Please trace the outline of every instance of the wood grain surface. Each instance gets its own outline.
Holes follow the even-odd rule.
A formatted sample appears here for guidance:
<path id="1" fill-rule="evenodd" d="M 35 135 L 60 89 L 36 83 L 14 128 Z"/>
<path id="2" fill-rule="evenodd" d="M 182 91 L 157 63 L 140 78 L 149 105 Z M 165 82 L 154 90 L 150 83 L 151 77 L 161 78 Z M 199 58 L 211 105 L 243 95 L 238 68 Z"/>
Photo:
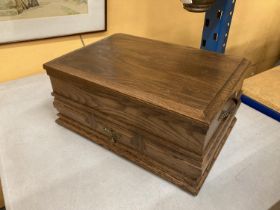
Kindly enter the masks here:
<path id="1" fill-rule="evenodd" d="M 280 66 L 277 66 L 277 67 L 256 75 L 245 80 L 244 83 L 243 88 L 242 88 L 245 95 L 276 111 L 280 113 Z"/>
<path id="2" fill-rule="evenodd" d="M 218 155 L 230 132 L 236 121 L 236 118 L 231 118 L 225 129 L 221 131 L 218 141 L 219 143 L 215 150 L 213 150 L 213 157 L 211 161 L 204 172 L 199 174 L 195 178 L 191 178 L 187 175 L 179 171 L 167 166 L 151 158 L 147 156 L 140 153 L 134 149 L 132 149 L 121 144 L 116 145 L 111 143 L 104 134 L 91 129 L 78 123 L 71 119 L 59 114 L 59 119 L 58 117 L 57 123 L 81 135 L 115 153 L 127 159 L 165 179 L 173 183 L 184 190 L 194 195 L 197 195 L 205 180 Z M 173 164 L 177 164 L 174 161 Z"/>
<path id="3" fill-rule="evenodd" d="M 150 160 L 157 164 L 157 167 L 164 167 L 164 170 L 168 172 L 170 176 L 181 177 L 181 181 L 180 186 L 184 185 L 183 189 L 188 190 L 195 194 L 198 192 L 209 171 L 209 169 L 214 162 L 216 156 L 216 152 L 220 150 L 225 140 L 224 136 L 233 122 L 235 113 L 239 105 L 235 106 L 233 111 L 229 117 L 221 122 L 210 140 L 206 150 L 202 153 L 197 153 L 196 148 L 188 138 L 188 132 L 196 137 L 195 131 L 191 129 L 191 122 L 188 126 L 188 121 L 180 121 L 182 123 L 169 125 L 170 121 L 161 121 L 149 122 L 152 118 L 149 117 L 154 114 L 152 109 L 147 109 L 149 114 L 144 122 L 145 126 L 142 125 L 139 110 L 143 109 L 139 106 L 135 116 L 129 114 L 121 111 L 122 114 L 118 115 L 119 110 L 132 110 L 123 104 L 133 104 L 127 102 L 122 98 L 122 106 L 117 103 L 118 99 L 113 100 L 116 105 L 115 112 L 110 108 L 108 109 L 104 101 L 111 103 L 107 96 L 103 95 L 104 99 L 100 102 L 105 106 L 90 106 L 85 102 L 92 101 L 96 104 L 98 100 L 85 100 L 84 95 L 88 93 L 74 91 L 72 85 L 60 80 L 50 77 L 55 91 L 53 94 L 55 96 L 54 105 L 59 112 L 57 122 L 62 125 L 80 134 L 85 136 L 84 132 L 90 133 L 90 137 L 86 135 L 86 137 L 94 141 L 98 138 L 104 143 L 96 142 L 102 145 L 105 144 L 118 154 L 118 148 L 122 148 L 124 151 L 128 151 L 136 156 Z M 118 138 L 112 143 L 111 138 L 104 130 L 105 128 L 112 130 L 117 134 Z M 182 131 L 184 123 L 190 128 L 185 130 L 181 137 L 178 141 L 179 134 L 177 133 Z M 160 128 L 169 129 L 162 136 L 159 130 Z M 198 148 L 200 152 L 204 146 L 204 142 L 202 141 Z M 147 127 L 158 128 L 157 130 L 147 129 Z M 167 118 L 172 122 L 172 115 Z M 136 161 L 129 156 L 129 159 L 134 162 Z M 135 122 L 129 120 L 135 117 Z M 161 119 L 159 114 L 157 119 Z M 203 133 L 199 135 L 203 138 Z M 103 110 L 111 110 L 108 112 Z M 189 186 L 192 186 L 191 190 Z"/>
<path id="4" fill-rule="evenodd" d="M 238 57 L 221 55 L 187 47 L 141 38 L 123 34 L 117 34 L 108 38 L 66 55 L 52 61 L 44 65 L 50 75 L 72 76 L 75 81 L 86 85 L 86 80 L 91 84 L 99 85 L 135 98 L 175 112 L 209 124 L 223 103 L 228 100 L 232 93 L 232 88 L 241 80 L 245 73 L 249 62 Z"/>
<path id="5" fill-rule="evenodd" d="M 249 64 L 246 60 L 229 56 L 221 55 L 186 47 L 121 34 L 117 34 L 92 45 L 59 58 L 44 65 L 50 78 L 53 89 L 54 105 L 59 112 L 57 123 L 86 137 L 93 141 L 174 183 L 183 189 L 194 194 L 198 193 L 227 137 L 236 120 L 234 116 L 240 104 L 241 87 Z"/>
<path id="6" fill-rule="evenodd" d="M 201 155 L 204 138 L 207 132 L 207 128 L 203 128 L 188 120 L 179 115 L 175 115 L 146 105 L 145 106 L 137 101 L 130 100 L 129 98 L 106 92 L 101 89 L 95 91 L 95 94 L 91 94 L 67 82 L 51 77 L 54 91 L 54 95 L 61 99 L 63 97 L 70 101 L 90 107 L 97 112 L 101 113 L 114 121 L 118 124 L 132 125 L 136 129 L 138 128 L 147 132 L 157 134 L 157 136 L 167 139 L 179 147 L 187 149 L 193 152 L 193 156 Z"/>

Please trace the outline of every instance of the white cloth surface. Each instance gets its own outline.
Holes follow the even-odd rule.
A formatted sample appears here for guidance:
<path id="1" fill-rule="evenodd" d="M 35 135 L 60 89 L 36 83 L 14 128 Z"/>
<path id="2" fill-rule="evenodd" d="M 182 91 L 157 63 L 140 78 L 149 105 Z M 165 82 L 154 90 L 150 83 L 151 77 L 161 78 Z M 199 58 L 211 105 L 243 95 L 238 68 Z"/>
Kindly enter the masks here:
<path id="1" fill-rule="evenodd" d="M 263 210 L 268 209 L 280 200 L 280 124 L 266 116 L 244 105 L 241 106 L 237 114 L 237 122 L 198 196 L 194 197 L 162 179 L 127 161 L 55 123 L 56 111 L 52 105 L 51 86 L 48 78 L 45 74 L 41 74 L 11 82 L 0 84 L 0 172 L 7 210 L 148 210 Z"/>

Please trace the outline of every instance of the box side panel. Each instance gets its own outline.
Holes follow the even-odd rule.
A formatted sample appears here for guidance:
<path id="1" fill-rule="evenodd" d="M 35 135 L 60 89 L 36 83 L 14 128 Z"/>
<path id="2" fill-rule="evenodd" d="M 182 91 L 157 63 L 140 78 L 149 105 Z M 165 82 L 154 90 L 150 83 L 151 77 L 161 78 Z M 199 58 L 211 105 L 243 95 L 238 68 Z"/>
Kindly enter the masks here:
<path id="1" fill-rule="evenodd" d="M 228 101 L 222 106 L 221 107 L 220 111 L 216 115 L 212 121 L 211 125 L 210 123 L 209 129 L 206 135 L 203 148 L 203 154 L 205 154 L 208 148 L 213 142 L 211 142 L 212 137 L 214 136 L 217 131 L 218 131 L 225 120 L 234 114 L 235 114 L 240 105 L 241 101 L 241 97 L 242 93 L 241 89 L 243 82 L 244 81 L 240 81 L 236 87 L 232 90 L 232 94 Z"/>
<path id="2" fill-rule="evenodd" d="M 248 68 L 250 64 L 250 62 L 245 59 L 243 59 L 240 63 L 236 70 L 235 70 L 231 76 L 226 82 L 225 84 L 216 95 L 204 111 L 206 118 L 209 123 L 209 125 L 212 124 L 215 117 L 222 109 L 225 105 L 233 96 L 235 92 L 239 93 L 241 88 L 242 83 L 248 73 Z"/>

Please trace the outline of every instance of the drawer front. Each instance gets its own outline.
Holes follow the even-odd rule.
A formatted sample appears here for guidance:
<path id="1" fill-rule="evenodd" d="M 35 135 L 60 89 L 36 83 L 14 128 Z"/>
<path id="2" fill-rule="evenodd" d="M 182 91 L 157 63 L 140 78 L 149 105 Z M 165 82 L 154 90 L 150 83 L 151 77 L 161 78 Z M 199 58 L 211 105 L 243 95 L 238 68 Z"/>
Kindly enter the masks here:
<path id="1" fill-rule="evenodd" d="M 60 100 L 56 98 L 54 102 L 54 106 L 59 112 L 63 116 L 71 119 L 82 124 L 82 125 L 95 130 L 96 131 L 108 137 L 108 141 L 109 139 L 113 144 L 117 141 L 131 147 L 130 141 L 134 138 L 132 133 L 122 129 L 118 126 L 118 127 L 112 123 L 107 122 L 103 119 L 100 117 L 98 117 L 89 111 L 87 111 L 83 109 L 82 110 L 80 105 L 79 108 Z"/>
<path id="2" fill-rule="evenodd" d="M 158 137 L 153 136 L 144 133 L 136 129 L 132 126 L 128 125 L 118 122 L 114 122 L 105 115 L 94 110 L 88 110 L 88 108 L 74 102 L 69 101 L 58 96 L 56 96 L 54 103 L 55 106 L 60 113 L 59 115 L 70 119 L 76 121 L 103 136 L 103 140 L 111 144 L 116 147 L 121 144 L 123 146 L 127 147 L 127 149 L 131 149 L 141 155 L 148 157 L 157 162 L 164 165 L 173 170 L 186 175 L 190 179 L 196 179 L 202 172 L 199 167 L 194 165 L 189 162 L 189 158 L 179 152 L 170 149 L 163 144 L 157 144 L 162 140 Z"/>
<path id="3" fill-rule="evenodd" d="M 174 114 L 167 111 L 163 111 L 158 109 L 144 105 L 138 101 L 132 101 L 124 97 L 120 97 L 116 94 L 108 93 L 102 89 L 96 89 L 96 91 L 90 90 L 84 90 L 71 84 L 56 78 L 51 77 L 52 86 L 55 94 L 62 96 L 70 100 L 91 108 L 115 120 L 128 124 L 159 137 L 165 141 L 167 145 L 174 145 L 185 150 L 185 152 L 189 152 L 192 159 L 195 161 L 200 161 L 205 137 L 208 127 L 204 128 L 181 116 L 174 116 Z"/>

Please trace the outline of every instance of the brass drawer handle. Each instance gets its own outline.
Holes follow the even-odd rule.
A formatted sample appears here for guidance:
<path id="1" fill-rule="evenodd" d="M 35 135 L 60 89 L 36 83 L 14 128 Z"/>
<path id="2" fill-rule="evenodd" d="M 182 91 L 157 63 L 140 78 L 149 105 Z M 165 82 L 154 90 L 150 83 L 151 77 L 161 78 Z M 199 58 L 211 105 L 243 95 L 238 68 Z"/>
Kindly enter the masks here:
<path id="1" fill-rule="evenodd" d="M 121 136 L 112 129 L 104 127 L 103 130 L 107 136 L 109 140 L 113 143 L 116 143 L 119 139 L 120 137 Z"/>
<path id="2" fill-rule="evenodd" d="M 233 112 L 233 110 L 229 110 L 227 111 L 222 111 L 221 116 L 220 114 L 219 120 L 224 120 L 228 118 Z"/>
<path id="3" fill-rule="evenodd" d="M 239 102 L 238 99 L 234 98 L 231 100 L 234 102 L 229 109 L 230 110 L 226 110 L 222 111 L 219 117 L 219 120 L 225 120 L 231 115 L 235 112 L 236 108 L 236 105 L 237 107 Z"/>

